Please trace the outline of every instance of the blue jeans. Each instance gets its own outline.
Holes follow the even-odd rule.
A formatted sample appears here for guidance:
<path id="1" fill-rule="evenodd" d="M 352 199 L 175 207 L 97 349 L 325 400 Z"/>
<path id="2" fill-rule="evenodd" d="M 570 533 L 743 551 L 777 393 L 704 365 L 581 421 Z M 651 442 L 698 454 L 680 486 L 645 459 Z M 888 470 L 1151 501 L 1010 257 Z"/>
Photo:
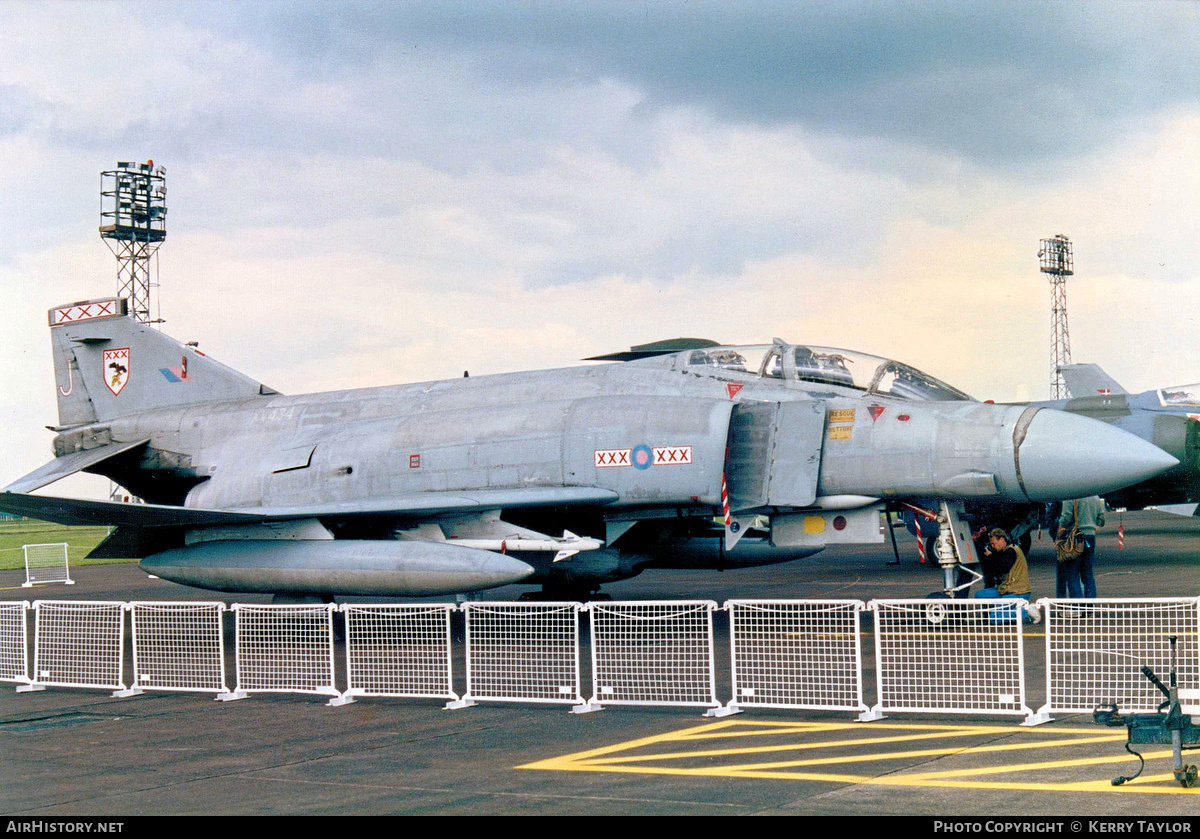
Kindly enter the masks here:
<path id="1" fill-rule="evenodd" d="M 1079 558 L 1079 571 L 1083 589 L 1083 597 L 1093 599 L 1097 597 L 1097 589 L 1093 569 L 1096 543 L 1095 536 L 1085 536 L 1085 542 L 1086 548 Z"/>
<path id="2" fill-rule="evenodd" d="M 975 594 L 974 598 L 987 599 L 1020 599 L 1028 603 L 1033 599 L 1031 593 L 1019 594 L 1009 594 L 1001 595 L 997 588 L 984 588 Z M 1007 606 L 1001 609 L 997 609 L 991 620 L 992 623 L 1012 623 L 1015 619 L 1015 615 L 1011 616 L 1006 614 L 1010 611 Z M 1024 617 L 1024 623 L 1032 623 L 1032 619 L 1025 610 Z"/>
<path id="3" fill-rule="evenodd" d="M 1067 597 L 1074 598 L 1096 598 L 1097 592 L 1093 569 L 1095 550 L 1095 536 L 1084 535 L 1085 549 L 1077 558 L 1069 562 L 1059 562 L 1057 566 L 1056 581 L 1056 597 L 1061 598 Z"/>

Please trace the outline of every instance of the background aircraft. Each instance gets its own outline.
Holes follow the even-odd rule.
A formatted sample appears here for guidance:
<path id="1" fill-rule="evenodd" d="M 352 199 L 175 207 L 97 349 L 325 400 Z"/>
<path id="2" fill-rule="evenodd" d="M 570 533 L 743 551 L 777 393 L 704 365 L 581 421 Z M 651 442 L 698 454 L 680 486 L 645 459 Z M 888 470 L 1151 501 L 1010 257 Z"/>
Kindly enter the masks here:
<path id="1" fill-rule="evenodd" d="M 1164 451 L 1108 424 L 1049 408 L 984 404 L 906 365 L 862 354 L 785 344 L 701 347 L 619 363 L 287 397 L 128 317 L 122 300 L 110 298 L 56 307 L 49 312 L 59 411 L 54 460 L 0 492 L 0 509 L 67 524 L 106 523 L 117 529 L 92 555 L 140 557 L 145 570 L 180 583 L 218 590 L 269 592 L 287 596 L 430 595 L 477 590 L 519 581 L 543 585 L 549 594 L 576 596 L 651 566 L 718 568 L 788 561 L 833 543 L 881 542 L 880 512 L 907 499 L 935 499 L 944 513 L 943 531 L 969 561 L 971 548 L 954 518 L 961 501 L 976 499 L 1030 503 L 1101 492 L 1148 478 L 1176 464 Z M 30 492 L 79 470 L 107 476 L 147 501 L 146 505 L 33 496 Z"/>
<path id="2" fill-rule="evenodd" d="M 1164 388 L 1130 394 L 1096 364 L 1075 364 L 1061 367 L 1071 398 L 1028 403 L 1102 421 L 1152 443 L 1176 459 L 1177 465 L 1151 478 L 1099 494 L 1114 508 L 1141 509 L 1149 506 L 1184 515 L 1194 515 L 1200 501 L 1200 383 Z M 1033 531 L 1041 527 L 1053 530 L 1060 506 L 1057 502 L 1044 505 L 982 501 L 966 503 L 965 517 L 971 528 L 1003 526 L 1029 551 Z M 916 533 L 919 528 L 928 552 L 938 531 L 935 522 L 909 511 L 903 516 L 909 530 Z"/>
<path id="3" fill-rule="evenodd" d="M 1103 495 L 1110 506 L 1137 509 L 1152 506 L 1187 515 L 1193 515 L 1200 500 L 1200 383 L 1161 388 L 1130 394 L 1094 363 L 1063 366 L 1062 371 L 1071 399 L 1035 403 L 1105 422 L 1155 444 L 1180 461 L 1178 465 L 1150 479 Z"/>

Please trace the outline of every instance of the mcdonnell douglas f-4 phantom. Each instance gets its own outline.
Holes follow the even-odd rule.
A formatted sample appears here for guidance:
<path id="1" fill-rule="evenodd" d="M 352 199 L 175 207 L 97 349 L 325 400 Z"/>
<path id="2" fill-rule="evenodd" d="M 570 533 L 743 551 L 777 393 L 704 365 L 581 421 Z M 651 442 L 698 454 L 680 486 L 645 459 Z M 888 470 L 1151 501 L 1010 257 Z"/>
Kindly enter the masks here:
<path id="1" fill-rule="evenodd" d="M 1102 492 L 1145 479 L 1175 465 L 1175 459 L 1144 441 L 1104 423 L 1046 408 L 981 404 L 911 367 L 875 357 L 797 345 L 704 346 L 619 363 L 294 396 L 279 393 L 128 317 L 123 300 L 105 299 L 60 306 L 49 311 L 59 410 L 53 461 L 0 491 L 0 509 L 66 524 L 108 524 L 116 528 L 91 556 L 142 558 L 142 568 L 167 580 L 209 589 L 294 596 L 365 595 L 422 596 L 479 590 L 515 582 L 541 584 L 552 593 L 586 593 L 650 567 L 726 568 L 786 561 L 814 553 L 828 544 L 881 542 L 880 512 L 909 498 L 937 499 L 944 514 L 944 542 L 969 560 L 970 541 L 957 527 L 955 509 L 965 499 L 1044 501 Z M 79 470 L 106 476 L 145 500 L 144 504 L 62 499 L 28 493 Z"/>

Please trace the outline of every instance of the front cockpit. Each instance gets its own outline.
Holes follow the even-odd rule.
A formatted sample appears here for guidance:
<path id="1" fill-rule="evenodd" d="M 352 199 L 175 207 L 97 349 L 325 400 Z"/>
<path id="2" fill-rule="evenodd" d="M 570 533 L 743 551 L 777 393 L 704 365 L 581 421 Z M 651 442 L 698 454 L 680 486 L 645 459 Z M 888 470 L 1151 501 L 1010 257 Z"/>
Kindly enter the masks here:
<path id="1" fill-rule="evenodd" d="M 907 364 L 859 352 L 806 345 L 791 345 L 778 340 L 772 345 L 724 346 L 692 350 L 674 354 L 672 367 L 698 372 L 722 370 L 732 374 L 737 378 L 753 377 L 828 386 L 864 394 L 886 396 L 917 401 L 970 401 L 971 396 Z"/>

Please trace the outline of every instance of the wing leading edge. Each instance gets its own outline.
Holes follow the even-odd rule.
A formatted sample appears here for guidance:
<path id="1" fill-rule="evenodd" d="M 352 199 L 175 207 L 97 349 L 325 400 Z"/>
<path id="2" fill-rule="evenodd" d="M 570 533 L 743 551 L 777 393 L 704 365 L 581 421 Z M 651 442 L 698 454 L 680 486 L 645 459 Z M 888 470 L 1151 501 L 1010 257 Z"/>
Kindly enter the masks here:
<path id="1" fill-rule="evenodd" d="M 372 516 L 423 516 L 488 509 L 611 503 L 619 498 L 616 492 L 600 488 L 568 486 L 497 489 L 462 492 L 428 492 L 342 504 L 225 510 L 64 498 L 8 491 L 0 492 L 0 511 L 67 525 L 105 525 L 139 527 L 174 527 L 195 528 L 216 525 L 230 525 L 312 518 L 338 518 Z"/>

